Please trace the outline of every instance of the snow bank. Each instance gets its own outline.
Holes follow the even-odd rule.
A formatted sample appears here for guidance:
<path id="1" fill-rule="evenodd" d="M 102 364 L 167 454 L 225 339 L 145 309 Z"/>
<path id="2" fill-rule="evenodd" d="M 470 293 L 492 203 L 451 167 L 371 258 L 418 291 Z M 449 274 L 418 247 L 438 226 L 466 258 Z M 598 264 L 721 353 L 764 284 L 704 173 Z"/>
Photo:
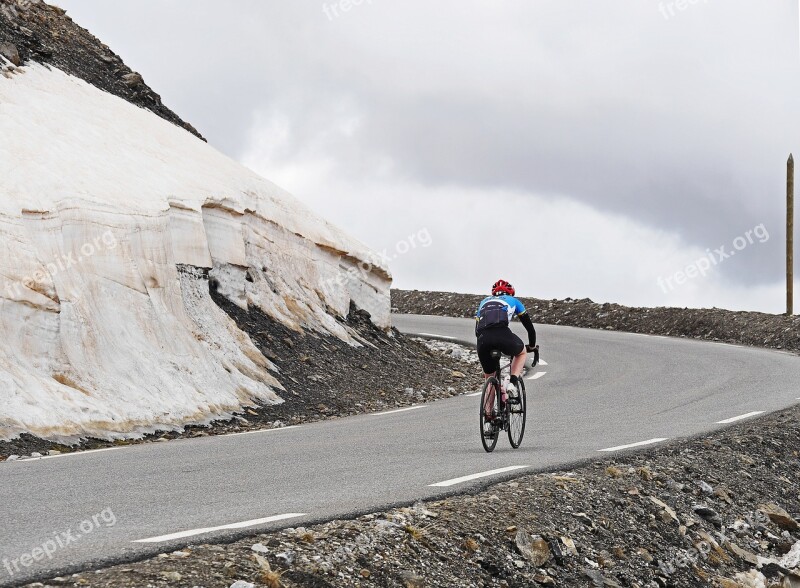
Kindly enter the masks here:
<path id="1" fill-rule="evenodd" d="M 206 269 L 221 293 L 243 307 L 253 303 L 292 328 L 318 327 L 345 339 L 350 336 L 329 314 L 347 315 L 351 300 L 371 313 L 376 324 L 389 326 L 389 272 L 365 247 L 317 216 L 284 191 L 169 122 L 60 71 L 35 64 L 0 74 L 0 440 L 26 432 L 50 439 L 67 439 L 79 436 L 119 437 L 210 420 L 255 401 L 280 403 L 270 365 L 249 339 L 211 300 L 203 274 Z"/>

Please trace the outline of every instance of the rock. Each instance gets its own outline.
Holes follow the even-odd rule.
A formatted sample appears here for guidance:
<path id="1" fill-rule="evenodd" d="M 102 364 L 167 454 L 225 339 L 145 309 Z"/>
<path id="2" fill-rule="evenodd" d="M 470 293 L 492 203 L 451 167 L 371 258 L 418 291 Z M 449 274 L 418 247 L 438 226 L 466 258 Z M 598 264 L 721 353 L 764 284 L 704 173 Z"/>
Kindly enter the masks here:
<path id="1" fill-rule="evenodd" d="M 549 543 L 550 548 L 553 555 L 556 561 L 559 565 L 563 565 L 566 559 L 566 555 L 559 540 L 553 538 Z"/>
<path id="2" fill-rule="evenodd" d="M 190 556 L 192 554 L 186 551 L 174 551 L 176 552 L 172 552 L 171 556 L 175 558 L 182 559 Z"/>
<path id="3" fill-rule="evenodd" d="M 18 455 L 10 455 L 7 459 L 6 461 L 16 461 L 20 459 L 20 456 Z"/>
<path id="4" fill-rule="evenodd" d="M 685 486 L 684 484 L 677 482 L 673 479 L 669 479 L 667 482 L 667 487 L 677 492 L 681 492 L 684 490 Z"/>
<path id="5" fill-rule="evenodd" d="M 653 496 L 649 496 L 650 501 L 662 508 L 665 513 L 667 514 L 668 518 L 673 520 L 678 523 L 680 522 L 674 509 L 670 507 L 665 503 L 657 498 Z"/>
<path id="6" fill-rule="evenodd" d="M 425 588 L 424 579 L 415 573 L 411 571 L 404 571 L 400 573 L 400 577 L 403 583 L 404 588 Z"/>
<path id="7" fill-rule="evenodd" d="M 740 559 L 754 566 L 759 564 L 759 559 L 757 555 L 751 552 L 741 548 L 737 545 L 731 542 L 727 542 L 725 546 L 732 553 Z"/>
<path id="8" fill-rule="evenodd" d="M 560 539 L 567 551 L 567 553 L 573 556 L 578 556 L 578 551 L 574 542 L 571 538 L 564 536 L 563 535 Z"/>
<path id="9" fill-rule="evenodd" d="M 578 513 L 573 513 L 572 516 L 591 529 L 595 528 L 594 522 L 592 520 L 589 516 L 582 512 Z"/>
<path id="10" fill-rule="evenodd" d="M 452 376 L 456 378 L 466 378 L 466 376 L 463 372 L 454 370 L 452 373 Z"/>
<path id="11" fill-rule="evenodd" d="M 555 585 L 555 580 L 551 577 L 545 574 L 535 574 L 533 578 L 535 582 L 539 584 L 548 586 Z"/>
<path id="12" fill-rule="evenodd" d="M 721 518 L 717 512 L 713 509 L 709 507 L 702 505 L 697 505 L 693 507 L 693 511 L 704 519 L 713 524 L 716 528 L 721 528 L 722 524 Z"/>
<path id="13" fill-rule="evenodd" d="M 797 530 L 799 526 L 797 521 L 786 511 L 782 508 L 773 503 L 759 505 L 759 511 L 767 515 L 772 522 L 781 528 L 790 531 Z"/>
<path id="14" fill-rule="evenodd" d="M 257 553 L 261 554 L 265 554 L 269 553 L 269 549 L 261 543 L 257 543 L 251 547 L 251 550 Z"/>
<path id="15" fill-rule="evenodd" d="M 10 62 L 15 66 L 21 66 L 21 59 L 17 49 L 15 45 L 7 42 L 0 42 L 0 55 Z"/>
<path id="16" fill-rule="evenodd" d="M 231 587 L 229 588 L 255 588 L 255 584 L 254 584 L 240 580 L 229 586 Z"/>
<path id="17" fill-rule="evenodd" d="M 134 87 L 139 86 L 144 84 L 143 77 L 139 74 L 134 72 L 122 76 L 122 80 L 124 84 L 130 87 Z"/>
<path id="18" fill-rule="evenodd" d="M 166 572 L 162 572 L 162 577 L 166 580 L 172 582 L 180 582 L 182 578 L 181 574 L 175 571 L 168 571 Z"/>
<path id="19" fill-rule="evenodd" d="M 713 494 L 718 498 L 719 498 L 728 504 L 733 504 L 732 499 L 727 489 L 722 487 L 717 487 L 719 488 L 715 488 Z"/>
<path id="20" fill-rule="evenodd" d="M 585 569 L 583 573 L 591 582 L 592 586 L 599 588 L 601 588 L 604 584 L 605 579 L 603 575 L 599 570 L 589 569 Z"/>
<path id="21" fill-rule="evenodd" d="M 541 567 L 550 560 L 552 556 L 548 543 L 540 536 L 531 537 L 526 531 L 521 529 L 516 532 L 515 542 L 520 554 L 537 567 Z"/>
<path id="22" fill-rule="evenodd" d="M 637 552 L 647 563 L 650 563 L 654 561 L 654 559 L 648 550 L 644 548 L 639 548 L 638 547 Z"/>
<path id="23" fill-rule="evenodd" d="M 709 495 L 713 494 L 714 490 L 713 487 L 706 482 L 699 479 L 696 483 L 700 488 L 703 493 Z"/>
<path id="24" fill-rule="evenodd" d="M 760 572 L 756 570 L 752 570 L 746 573 L 740 573 L 736 574 L 735 579 L 740 588 L 766 588 L 767 585 L 765 576 Z"/>

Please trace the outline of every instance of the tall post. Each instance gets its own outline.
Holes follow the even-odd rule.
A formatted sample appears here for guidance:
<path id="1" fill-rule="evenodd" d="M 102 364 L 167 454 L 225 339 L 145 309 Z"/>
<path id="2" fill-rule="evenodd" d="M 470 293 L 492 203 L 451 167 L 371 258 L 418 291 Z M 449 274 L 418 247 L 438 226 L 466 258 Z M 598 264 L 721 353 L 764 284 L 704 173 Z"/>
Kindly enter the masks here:
<path id="1" fill-rule="evenodd" d="M 786 232 L 787 230 L 786 259 L 787 289 L 787 315 L 793 315 L 793 275 L 794 271 L 793 252 L 794 228 L 794 163 L 793 156 L 790 154 L 787 164 L 787 215 Z"/>

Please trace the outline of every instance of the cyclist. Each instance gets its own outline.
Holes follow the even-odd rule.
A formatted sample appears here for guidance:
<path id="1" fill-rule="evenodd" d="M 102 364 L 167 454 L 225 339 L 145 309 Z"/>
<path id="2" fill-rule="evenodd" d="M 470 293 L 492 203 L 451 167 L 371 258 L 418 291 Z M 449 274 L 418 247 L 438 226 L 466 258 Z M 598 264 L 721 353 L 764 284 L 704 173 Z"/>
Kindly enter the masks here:
<path id="1" fill-rule="evenodd" d="M 507 355 L 512 356 L 510 384 L 507 390 L 503 391 L 501 399 L 505 403 L 509 395 L 515 399 L 528 351 L 532 352 L 539 351 L 536 345 L 537 337 L 533 323 L 523 304 L 515 296 L 515 290 L 511 284 L 504 280 L 499 280 L 492 286 L 492 295 L 481 302 L 476 313 L 476 323 L 477 351 L 486 379 L 495 374 L 500 369 L 499 360 L 491 358 L 491 351 L 498 350 Z M 528 333 L 529 345 L 526 347 L 518 336 L 511 331 L 509 324 L 516 315 Z"/>

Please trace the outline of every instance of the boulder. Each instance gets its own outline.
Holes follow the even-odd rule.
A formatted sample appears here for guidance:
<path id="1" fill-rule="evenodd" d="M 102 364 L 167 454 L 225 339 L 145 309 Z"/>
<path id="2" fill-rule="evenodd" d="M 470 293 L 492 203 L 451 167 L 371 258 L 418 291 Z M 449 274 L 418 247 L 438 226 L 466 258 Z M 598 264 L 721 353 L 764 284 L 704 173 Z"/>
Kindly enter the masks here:
<path id="1" fill-rule="evenodd" d="M 21 59 L 18 51 L 15 45 L 8 42 L 0 42 L 0 56 L 4 57 L 6 60 L 10 61 L 13 65 L 17 66 L 21 66 Z"/>
<path id="2" fill-rule="evenodd" d="M 797 530 L 800 526 L 796 520 L 786 511 L 782 508 L 773 503 L 759 505 L 759 510 L 769 517 L 772 522 L 784 530 L 792 531 Z"/>

